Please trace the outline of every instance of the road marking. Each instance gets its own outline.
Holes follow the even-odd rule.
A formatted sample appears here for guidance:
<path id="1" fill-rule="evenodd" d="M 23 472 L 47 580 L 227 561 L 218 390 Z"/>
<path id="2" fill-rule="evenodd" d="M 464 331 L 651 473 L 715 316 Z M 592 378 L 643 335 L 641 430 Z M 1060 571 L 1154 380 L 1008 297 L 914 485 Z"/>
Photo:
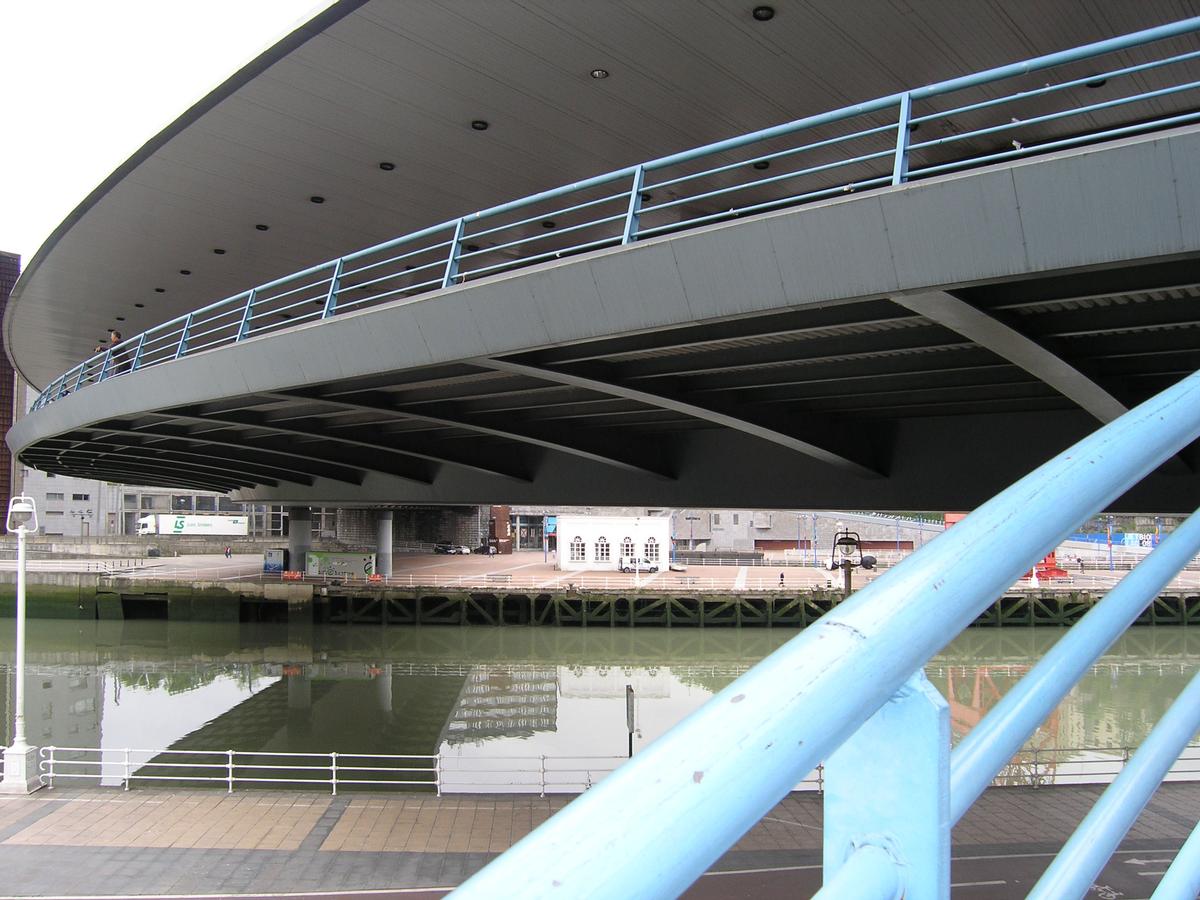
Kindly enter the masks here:
<path id="1" fill-rule="evenodd" d="M 1152 863 L 1168 863 L 1172 862 L 1173 858 L 1140 859 L 1135 857 L 1124 861 L 1125 864 L 1136 865 L 1144 865 Z"/>
<path id="2" fill-rule="evenodd" d="M 1003 880 L 992 880 L 990 881 L 966 882 L 953 883 L 949 886 L 952 888 L 957 888 L 981 886 L 994 886 L 1007 884 L 1007 881 Z"/>
<path id="3" fill-rule="evenodd" d="M 1144 870 L 1137 873 L 1140 876 L 1160 876 L 1166 874 L 1166 870 L 1150 871 L 1146 871 Z"/>
<path id="4" fill-rule="evenodd" d="M 763 819 L 782 823 L 813 830 L 821 831 L 823 829 L 819 826 L 815 826 L 770 816 L 764 816 Z"/>

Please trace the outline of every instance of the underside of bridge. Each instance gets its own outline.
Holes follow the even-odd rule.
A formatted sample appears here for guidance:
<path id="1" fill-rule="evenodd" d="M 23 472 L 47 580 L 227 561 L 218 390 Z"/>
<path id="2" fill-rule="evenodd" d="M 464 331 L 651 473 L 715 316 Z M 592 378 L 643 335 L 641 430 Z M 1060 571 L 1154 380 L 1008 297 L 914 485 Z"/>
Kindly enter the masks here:
<path id="1" fill-rule="evenodd" d="M 52 472 L 123 481 L 243 492 L 245 498 L 335 504 L 531 502 L 898 509 L 970 509 L 1077 439 L 1200 367 L 1200 230 L 1194 173 L 1200 137 L 1194 129 L 794 210 L 585 256 L 266 336 L 90 386 L 19 422 L 14 440 L 23 463 Z M 1188 512 L 1200 503 L 1194 446 L 1170 462 L 1114 508 Z"/>

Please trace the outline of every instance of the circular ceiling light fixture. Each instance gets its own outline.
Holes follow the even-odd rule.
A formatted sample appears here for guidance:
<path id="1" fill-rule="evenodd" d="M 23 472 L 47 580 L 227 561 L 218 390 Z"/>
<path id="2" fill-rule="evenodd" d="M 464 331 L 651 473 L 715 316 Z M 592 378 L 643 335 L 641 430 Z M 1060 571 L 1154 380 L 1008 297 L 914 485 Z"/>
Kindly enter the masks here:
<path id="1" fill-rule="evenodd" d="M 1102 77 L 1096 77 L 1084 83 L 1089 88 L 1094 89 L 1102 87 L 1107 84 L 1107 79 Z"/>
<path id="2" fill-rule="evenodd" d="M 471 121 L 470 125 L 473 130 L 480 131 L 484 131 L 486 130 L 491 126 L 487 120 L 477 119 Z"/>
<path id="3" fill-rule="evenodd" d="M 556 222 L 548 219 L 541 222 L 542 227 L 548 229 L 552 229 L 556 227 Z"/>
<path id="4" fill-rule="evenodd" d="M 480 251 L 480 246 L 476 244 L 466 244 L 465 247 L 466 252 L 470 253 L 474 253 Z"/>
<path id="5" fill-rule="evenodd" d="M 316 204 L 323 204 L 325 201 L 325 197 L 318 195 L 314 195 L 309 198 L 311 203 Z"/>
<path id="6" fill-rule="evenodd" d="M 610 74 L 609 71 L 603 68 L 595 68 L 590 70 L 589 74 L 592 79 L 601 80 L 608 78 Z"/>
<path id="7" fill-rule="evenodd" d="M 120 316 L 116 316 L 115 319 L 118 322 L 123 322 L 125 321 L 125 317 Z"/>
<path id="8" fill-rule="evenodd" d="M 396 167 L 394 163 L 387 161 L 381 161 L 378 165 L 381 170 L 390 172 L 394 170 Z"/>
<path id="9" fill-rule="evenodd" d="M 756 21 L 765 22 L 774 18 L 775 14 L 775 10 L 772 6 L 766 5 L 761 5 L 753 8 L 752 12 L 752 16 Z"/>
<path id="10" fill-rule="evenodd" d="M 211 251 L 216 255 L 225 255 L 226 250 L 222 248 L 215 248 Z"/>
<path id="11" fill-rule="evenodd" d="M 144 308 L 145 304 L 141 303 L 135 303 L 134 306 L 139 309 Z"/>
<path id="12" fill-rule="evenodd" d="M 189 276 L 192 274 L 191 270 L 185 269 L 181 269 L 178 273 L 184 276 Z"/>
<path id="13" fill-rule="evenodd" d="M 254 225 L 255 229 L 261 232 L 268 231 L 270 226 L 261 223 Z"/>
<path id="14" fill-rule="evenodd" d="M 767 160 L 758 160 L 752 164 L 754 169 L 759 170 L 764 170 L 769 169 L 771 163 Z"/>
<path id="15" fill-rule="evenodd" d="M 165 288 L 157 287 L 154 290 L 154 292 L 159 293 L 166 293 Z"/>

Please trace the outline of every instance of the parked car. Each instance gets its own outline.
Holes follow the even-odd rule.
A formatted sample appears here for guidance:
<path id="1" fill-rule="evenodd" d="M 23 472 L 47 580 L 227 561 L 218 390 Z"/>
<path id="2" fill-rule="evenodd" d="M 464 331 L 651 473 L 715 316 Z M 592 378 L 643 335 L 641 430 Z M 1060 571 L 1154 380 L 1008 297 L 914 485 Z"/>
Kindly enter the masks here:
<path id="1" fill-rule="evenodd" d="M 625 573 L 642 572 L 656 573 L 660 570 L 657 562 L 652 562 L 643 558 L 622 556 L 619 562 L 620 571 Z"/>
<path id="2" fill-rule="evenodd" d="M 438 554 L 451 554 L 455 552 L 454 546 L 449 542 L 435 542 L 433 553 Z"/>
<path id="3" fill-rule="evenodd" d="M 449 551 L 451 554 L 464 555 L 471 555 L 471 548 L 464 545 L 453 545 Z"/>

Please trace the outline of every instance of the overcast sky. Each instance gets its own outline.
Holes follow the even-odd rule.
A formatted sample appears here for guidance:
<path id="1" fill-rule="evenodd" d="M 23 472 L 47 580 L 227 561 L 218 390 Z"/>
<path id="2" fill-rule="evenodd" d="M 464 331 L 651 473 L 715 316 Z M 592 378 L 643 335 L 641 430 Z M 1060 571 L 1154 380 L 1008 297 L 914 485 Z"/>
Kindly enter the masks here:
<path id="1" fill-rule="evenodd" d="M 91 190 L 146 141 L 250 59 L 331 2 L 315 0 L 0 0 L 0 81 L 5 99 L 0 137 L 0 250 L 18 253 L 26 265 L 47 236 Z"/>

